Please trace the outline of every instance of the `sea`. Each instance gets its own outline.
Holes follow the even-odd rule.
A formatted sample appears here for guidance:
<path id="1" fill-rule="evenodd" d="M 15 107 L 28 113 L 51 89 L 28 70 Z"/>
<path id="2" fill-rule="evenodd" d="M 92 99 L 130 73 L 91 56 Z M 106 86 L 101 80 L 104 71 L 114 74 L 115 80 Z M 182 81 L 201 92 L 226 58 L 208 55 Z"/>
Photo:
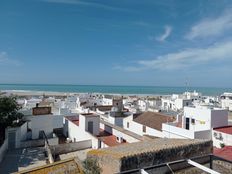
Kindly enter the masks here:
<path id="1" fill-rule="evenodd" d="M 0 84 L 0 90 L 2 91 L 7 90 L 40 91 L 65 92 L 86 93 L 95 93 L 116 94 L 131 94 L 140 95 L 138 94 L 147 95 L 163 95 L 180 94 L 186 91 L 192 92 L 195 91 L 202 93 L 202 95 L 211 96 L 216 96 L 220 95 L 225 92 L 232 92 L 232 88 L 227 88 L 205 87 L 177 87 L 155 86 L 122 86 L 100 85 L 74 85 L 46 84 Z"/>

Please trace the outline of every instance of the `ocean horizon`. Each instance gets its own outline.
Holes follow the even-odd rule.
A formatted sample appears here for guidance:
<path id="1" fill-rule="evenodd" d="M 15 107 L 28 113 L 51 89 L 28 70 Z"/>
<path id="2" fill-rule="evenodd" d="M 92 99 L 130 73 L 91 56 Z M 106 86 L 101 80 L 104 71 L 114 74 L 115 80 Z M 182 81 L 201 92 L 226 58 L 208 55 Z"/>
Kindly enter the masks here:
<path id="1" fill-rule="evenodd" d="M 79 85 L 57 84 L 0 84 L 0 90 L 16 90 L 35 91 L 39 91 L 60 92 L 66 92 L 87 93 L 99 93 L 120 94 L 140 94 L 161 95 L 180 94 L 186 91 L 190 91 L 190 92 L 194 91 L 194 90 L 203 94 L 204 95 L 216 96 L 220 95 L 224 92 L 232 92 L 232 88 L 209 87 L 179 87 L 157 86 L 130 86 L 108 85 Z"/>

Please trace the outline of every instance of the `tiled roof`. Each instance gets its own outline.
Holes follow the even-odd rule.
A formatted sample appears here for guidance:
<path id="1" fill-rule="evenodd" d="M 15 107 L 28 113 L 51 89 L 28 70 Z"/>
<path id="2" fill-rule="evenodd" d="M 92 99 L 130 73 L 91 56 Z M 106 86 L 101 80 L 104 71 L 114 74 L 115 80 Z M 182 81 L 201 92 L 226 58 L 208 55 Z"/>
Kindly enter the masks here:
<path id="1" fill-rule="evenodd" d="M 79 126 L 79 117 L 77 116 L 65 116 L 65 118 L 72 122 L 76 125 Z"/>
<path id="2" fill-rule="evenodd" d="M 99 138 L 102 142 L 110 147 L 113 146 L 119 145 L 122 144 L 117 141 L 117 137 L 116 136 L 109 133 L 101 129 L 100 128 L 100 133 L 98 137 L 98 140 Z"/>
<path id="3" fill-rule="evenodd" d="M 83 113 L 79 115 L 81 115 L 87 117 L 98 117 L 100 116 L 94 113 Z"/>
<path id="4" fill-rule="evenodd" d="M 109 155 L 115 158 L 121 158 L 133 156 L 152 152 L 158 152 L 164 150 L 173 148 L 177 148 L 188 147 L 194 145 L 206 143 L 208 144 L 212 144 L 213 143 L 209 140 L 188 139 L 170 139 L 162 138 L 158 138 L 152 140 L 142 141 L 134 143 L 128 143 L 118 146 L 89 151 L 88 155 Z"/>
<path id="5" fill-rule="evenodd" d="M 101 106 L 96 106 L 96 108 L 100 111 L 104 111 L 102 112 L 106 111 L 110 111 L 113 106 L 111 105 L 99 105 Z"/>
<path id="6" fill-rule="evenodd" d="M 79 126 L 79 120 L 72 120 L 72 122 L 78 126 Z"/>
<path id="7" fill-rule="evenodd" d="M 215 148 L 214 149 L 213 155 L 214 154 L 215 155 L 231 161 L 232 161 L 232 146 L 225 146 L 225 147 L 221 149 Z"/>
<path id="8" fill-rule="evenodd" d="M 226 126 L 222 127 L 214 128 L 215 131 L 224 132 L 222 133 L 231 134 L 232 136 L 232 126 Z"/>
<path id="9" fill-rule="evenodd" d="M 134 121 L 141 124 L 157 130 L 162 130 L 162 123 L 172 122 L 175 121 L 175 118 L 158 113 L 154 112 L 145 112 L 141 114 L 134 119 Z"/>

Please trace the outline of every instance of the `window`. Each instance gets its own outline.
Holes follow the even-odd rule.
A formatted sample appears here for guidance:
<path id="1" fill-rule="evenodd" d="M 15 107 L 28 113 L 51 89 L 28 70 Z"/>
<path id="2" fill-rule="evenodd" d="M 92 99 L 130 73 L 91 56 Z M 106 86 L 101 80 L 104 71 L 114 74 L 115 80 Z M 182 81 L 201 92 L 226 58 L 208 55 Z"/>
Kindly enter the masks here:
<path id="1" fill-rule="evenodd" d="M 93 134 L 93 121 L 89 121 L 88 124 L 88 132 L 89 132 Z"/>
<path id="2" fill-rule="evenodd" d="M 129 122 L 127 122 L 127 128 L 129 128 Z"/>
<path id="3" fill-rule="evenodd" d="M 186 118 L 185 123 L 185 127 L 188 131 L 189 129 L 190 119 L 188 118 Z"/>
<path id="4" fill-rule="evenodd" d="M 143 125 L 143 132 L 146 133 L 146 127 L 147 126 Z"/>
<path id="5" fill-rule="evenodd" d="M 191 119 L 191 123 L 194 124 L 195 124 L 195 119 Z"/>

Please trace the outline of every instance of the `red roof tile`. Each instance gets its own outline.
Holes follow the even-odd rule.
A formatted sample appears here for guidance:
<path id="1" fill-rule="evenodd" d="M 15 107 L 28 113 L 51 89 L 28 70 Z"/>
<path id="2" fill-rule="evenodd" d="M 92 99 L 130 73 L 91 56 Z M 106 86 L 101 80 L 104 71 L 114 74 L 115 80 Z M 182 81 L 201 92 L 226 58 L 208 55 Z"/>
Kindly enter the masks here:
<path id="1" fill-rule="evenodd" d="M 117 142 L 117 140 L 116 136 L 112 135 L 104 137 L 103 136 L 103 140 L 102 140 L 104 144 L 105 144 L 111 147 L 111 146 L 115 146 L 120 144 L 121 143 Z"/>
<path id="2" fill-rule="evenodd" d="M 222 133 L 231 134 L 232 136 L 232 126 L 226 126 L 222 127 L 214 128 L 215 131 L 224 132 Z"/>
<path id="3" fill-rule="evenodd" d="M 162 129 L 162 123 L 172 122 L 175 121 L 175 118 L 170 116 L 164 115 L 160 113 L 152 112 L 145 112 L 137 116 L 134 120 L 136 122 L 154 129 L 159 130 L 161 131 Z"/>
<path id="4" fill-rule="evenodd" d="M 79 126 L 79 120 L 72 120 L 72 122 L 78 126 Z"/>
<path id="5" fill-rule="evenodd" d="M 116 136 L 111 134 L 107 132 L 102 129 L 100 129 L 100 133 L 98 137 L 103 143 L 111 147 L 112 146 L 116 146 L 122 144 L 117 141 L 117 137 Z M 124 141 L 123 143 L 125 143 Z"/>
<path id="6" fill-rule="evenodd" d="M 231 161 L 232 161 L 232 146 L 225 146 L 225 147 L 221 149 L 215 148 L 214 149 L 213 154 L 215 155 Z"/>
<path id="7" fill-rule="evenodd" d="M 65 116 L 65 118 L 72 122 L 78 126 L 79 126 L 79 117 L 77 116 Z"/>

